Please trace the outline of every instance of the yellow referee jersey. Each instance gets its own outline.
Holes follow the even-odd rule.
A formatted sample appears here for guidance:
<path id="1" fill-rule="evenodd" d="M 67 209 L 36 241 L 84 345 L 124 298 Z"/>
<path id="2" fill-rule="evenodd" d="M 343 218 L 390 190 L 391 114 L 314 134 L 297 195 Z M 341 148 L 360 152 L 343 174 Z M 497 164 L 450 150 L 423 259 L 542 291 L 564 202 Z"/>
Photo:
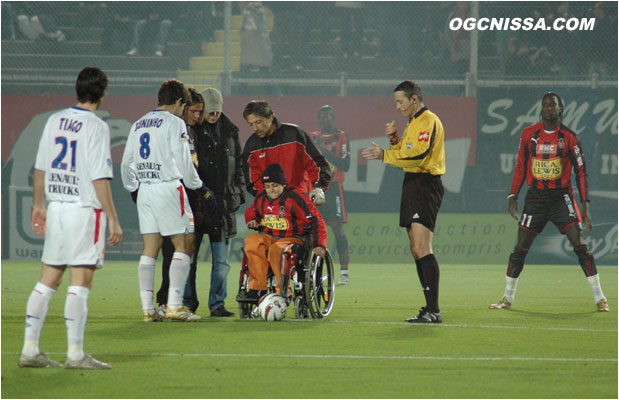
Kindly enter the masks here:
<path id="1" fill-rule="evenodd" d="M 392 145 L 390 150 L 385 150 L 384 153 L 383 163 L 400 168 L 406 172 L 419 173 L 428 173 L 434 175 L 443 175 L 445 171 L 444 134 L 444 130 L 440 119 L 433 113 L 424 106 L 422 109 L 418 111 L 408 124 L 401 141 L 394 145 Z"/>

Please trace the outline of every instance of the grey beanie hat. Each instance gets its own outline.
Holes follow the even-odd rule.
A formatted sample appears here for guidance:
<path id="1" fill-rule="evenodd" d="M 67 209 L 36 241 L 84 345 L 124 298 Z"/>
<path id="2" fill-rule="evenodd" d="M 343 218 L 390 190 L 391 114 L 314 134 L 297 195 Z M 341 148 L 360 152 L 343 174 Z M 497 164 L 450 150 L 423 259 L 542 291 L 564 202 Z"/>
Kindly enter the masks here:
<path id="1" fill-rule="evenodd" d="M 202 93 L 204 100 L 204 113 L 218 112 L 222 112 L 223 99 L 222 95 L 220 91 L 214 88 L 206 88 Z"/>

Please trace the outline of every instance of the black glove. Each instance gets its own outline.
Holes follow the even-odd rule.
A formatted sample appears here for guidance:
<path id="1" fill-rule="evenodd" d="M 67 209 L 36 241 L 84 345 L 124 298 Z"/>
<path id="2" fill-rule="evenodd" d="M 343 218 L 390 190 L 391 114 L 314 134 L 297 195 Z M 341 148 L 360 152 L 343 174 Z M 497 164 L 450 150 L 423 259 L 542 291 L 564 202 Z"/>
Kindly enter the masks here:
<path id="1" fill-rule="evenodd" d="M 217 201 L 215 195 L 208 187 L 204 186 L 201 188 L 204 190 L 202 198 L 203 198 L 202 203 L 203 208 L 206 212 L 213 211 L 217 208 Z"/>
<path id="2" fill-rule="evenodd" d="M 135 203 L 133 204 L 137 204 L 138 192 L 139 188 L 138 190 L 136 190 L 132 192 L 131 191 L 131 195 L 132 201 Z"/>

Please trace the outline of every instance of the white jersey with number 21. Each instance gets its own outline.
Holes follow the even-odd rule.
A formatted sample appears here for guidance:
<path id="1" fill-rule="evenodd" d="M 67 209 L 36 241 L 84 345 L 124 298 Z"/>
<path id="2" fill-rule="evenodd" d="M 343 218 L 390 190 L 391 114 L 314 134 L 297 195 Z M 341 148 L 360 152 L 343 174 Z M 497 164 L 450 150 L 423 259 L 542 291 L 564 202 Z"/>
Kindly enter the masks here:
<path id="1" fill-rule="evenodd" d="M 88 110 L 76 107 L 70 107 L 54 114 L 47 121 L 40 141 L 35 163 L 35 169 L 45 172 L 45 194 L 48 201 L 58 201 L 77 204 L 82 207 L 89 207 L 100 209 L 101 205 L 98 199 L 92 181 L 100 179 L 112 179 L 113 171 L 110 149 L 110 135 L 108 125 L 94 113 Z"/>

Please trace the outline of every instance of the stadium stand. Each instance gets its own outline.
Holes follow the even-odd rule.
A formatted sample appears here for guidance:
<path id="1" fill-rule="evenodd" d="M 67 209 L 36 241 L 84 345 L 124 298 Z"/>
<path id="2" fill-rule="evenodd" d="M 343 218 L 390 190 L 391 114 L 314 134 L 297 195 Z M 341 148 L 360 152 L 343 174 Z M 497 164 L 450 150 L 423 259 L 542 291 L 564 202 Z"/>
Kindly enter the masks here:
<path id="1" fill-rule="evenodd" d="M 346 31 L 341 12 L 336 12 L 333 2 L 312 3 L 310 13 L 305 2 L 274 2 L 265 4 L 274 58 L 271 72 L 247 78 L 239 73 L 241 48 L 240 33 L 242 18 L 237 4 L 232 4 L 230 55 L 231 90 L 227 93 L 252 95 L 264 90 L 266 78 L 289 79 L 286 83 L 279 82 L 283 95 L 307 94 L 342 95 L 341 87 L 348 80 L 391 80 L 401 78 L 402 74 L 414 75 L 416 79 L 453 80 L 452 86 L 463 86 L 465 73 L 451 69 L 446 36 L 448 17 L 457 11 L 457 3 L 402 2 L 384 3 L 377 9 L 373 2 L 367 2 L 354 16 L 362 21 L 354 31 L 356 53 L 344 56 L 344 35 L 352 35 L 352 31 Z M 44 37 L 30 41 L 15 28 L 16 13 L 11 10 L 11 2 L 3 2 L 2 55 L 2 93 L 47 91 L 55 93 L 69 92 L 76 73 L 85 65 L 97 65 L 109 73 L 114 93 L 149 93 L 163 80 L 174 76 L 199 89 L 210 85 L 221 89 L 225 55 L 222 3 L 214 2 L 204 6 L 206 11 L 192 15 L 197 3 L 179 2 L 174 11 L 182 23 L 173 23 L 167 48 L 162 58 L 150 55 L 127 57 L 128 43 L 122 51 L 110 52 L 103 43 L 106 17 L 105 2 L 95 2 L 75 7 L 75 2 L 30 2 L 54 18 L 56 27 L 64 33 L 65 40 L 59 41 Z M 590 79 L 597 72 L 603 80 L 617 65 L 616 38 L 611 42 L 599 39 L 607 32 L 617 32 L 616 3 L 571 2 L 568 15 L 578 17 L 605 16 L 599 32 L 576 32 L 572 43 L 593 43 L 588 47 L 574 45 L 565 54 L 565 44 L 550 34 L 533 36 L 523 31 L 505 31 L 487 30 L 478 32 L 477 79 L 501 79 L 514 77 L 573 80 Z M 506 74 L 507 44 L 514 36 L 526 43 L 532 54 L 541 47 L 540 38 L 554 64 L 548 70 L 552 73 L 531 75 L 524 71 L 517 75 Z M 492 17 L 529 16 L 544 16 L 550 21 L 562 10 L 563 2 L 547 6 L 529 2 L 516 4 L 480 2 L 479 15 Z M 415 38 L 413 47 L 402 47 L 397 35 L 404 25 L 397 22 L 390 26 L 384 23 L 398 16 L 405 19 L 413 15 L 417 18 L 414 31 L 403 36 Z M 198 27 L 207 33 L 195 34 L 195 24 L 206 24 L 208 28 Z M 578 63 L 574 69 L 574 59 L 591 59 L 593 64 Z M 123 2 L 124 7 L 138 7 L 137 2 Z M 390 62 L 397 57 L 401 58 L 398 66 Z M 452 94 L 465 94 L 459 89 Z"/>

